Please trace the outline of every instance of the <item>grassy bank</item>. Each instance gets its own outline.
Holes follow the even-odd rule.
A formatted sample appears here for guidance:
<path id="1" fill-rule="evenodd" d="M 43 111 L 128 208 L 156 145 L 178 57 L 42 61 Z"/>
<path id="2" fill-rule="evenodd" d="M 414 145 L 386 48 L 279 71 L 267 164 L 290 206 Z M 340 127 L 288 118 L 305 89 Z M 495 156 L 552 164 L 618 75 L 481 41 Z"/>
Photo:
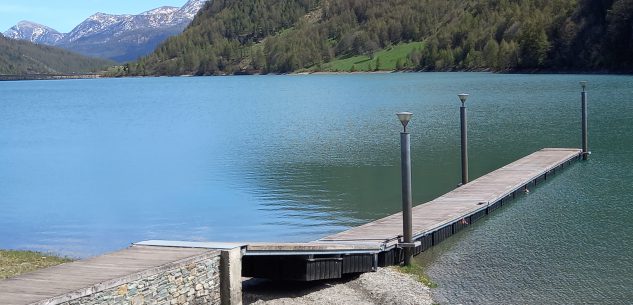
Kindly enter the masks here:
<path id="1" fill-rule="evenodd" d="M 381 71 L 390 71 L 416 67 L 410 61 L 408 56 L 412 51 L 423 47 L 423 43 L 419 42 L 412 42 L 398 44 L 376 52 L 372 57 L 366 55 L 362 55 L 344 58 L 340 58 L 321 65 L 312 67 L 306 70 L 314 72 L 318 71 L 329 72 L 358 72 Z"/>
<path id="2" fill-rule="evenodd" d="M 416 279 L 418 281 L 426 286 L 430 288 L 436 288 L 437 284 L 430 279 L 426 274 L 421 266 L 415 262 L 413 262 L 408 266 L 397 266 L 396 268 L 399 272 L 413 275 Z"/>
<path id="3" fill-rule="evenodd" d="M 52 255 L 38 252 L 28 251 L 0 250 L 0 280 L 16 276 L 25 273 L 36 270 L 72 261 L 70 260 L 72 259 L 59 257 Z"/>

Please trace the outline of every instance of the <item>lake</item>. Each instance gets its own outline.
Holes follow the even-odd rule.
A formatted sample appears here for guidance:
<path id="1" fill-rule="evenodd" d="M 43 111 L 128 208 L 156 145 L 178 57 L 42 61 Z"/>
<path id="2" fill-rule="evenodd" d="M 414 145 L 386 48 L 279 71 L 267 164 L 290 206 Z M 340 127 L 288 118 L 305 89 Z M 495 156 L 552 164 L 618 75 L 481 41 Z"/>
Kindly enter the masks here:
<path id="1" fill-rule="evenodd" d="M 588 75 L 513 75 L 478 73 L 399 73 L 379 74 L 150 78 L 0 82 L 0 248 L 41 250 L 82 258 L 123 248 L 135 241 L 154 239 L 209 241 L 308 241 L 397 212 L 401 208 L 398 110 L 415 113 L 411 122 L 414 202 L 422 203 L 452 190 L 459 181 L 459 93 L 468 92 L 471 180 L 544 147 L 580 147 L 580 80 L 588 80 L 591 161 L 577 163 L 511 204 L 417 257 L 439 287 L 433 290 L 438 302 L 454 304 L 513 304 L 628 303 L 633 297 L 633 179 L 633 76 Z"/>

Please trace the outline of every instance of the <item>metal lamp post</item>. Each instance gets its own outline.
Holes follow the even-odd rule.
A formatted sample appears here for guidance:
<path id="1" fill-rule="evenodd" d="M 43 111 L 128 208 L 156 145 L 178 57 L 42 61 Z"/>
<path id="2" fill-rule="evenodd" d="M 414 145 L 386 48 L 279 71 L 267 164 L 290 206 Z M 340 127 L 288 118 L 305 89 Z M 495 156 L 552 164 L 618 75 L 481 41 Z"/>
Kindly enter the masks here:
<path id="1" fill-rule="evenodd" d="M 587 90 L 586 92 L 587 81 L 579 81 L 582 88 L 581 97 L 582 119 L 582 156 L 583 160 L 587 160 L 590 153 L 588 150 L 588 126 L 587 103 Z"/>
<path id="2" fill-rule="evenodd" d="M 410 246 L 412 243 L 412 194 L 411 171 L 410 140 L 410 135 L 407 131 L 407 126 L 413 114 L 410 112 L 399 112 L 397 115 L 404 128 L 401 134 L 401 164 L 402 186 L 403 233 L 404 251 L 404 265 L 410 265 L 413 254 L 412 248 Z"/>
<path id="3" fill-rule="evenodd" d="M 460 108 L 461 137 L 461 160 L 462 178 L 461 185 L 465 185 L 469 182 L 468 173 L 468 164 L 467 131 L 467 117 L 465 103 L 470 94 L 461 93 L 463 94 L 457 94 L 462 104 Z"/>

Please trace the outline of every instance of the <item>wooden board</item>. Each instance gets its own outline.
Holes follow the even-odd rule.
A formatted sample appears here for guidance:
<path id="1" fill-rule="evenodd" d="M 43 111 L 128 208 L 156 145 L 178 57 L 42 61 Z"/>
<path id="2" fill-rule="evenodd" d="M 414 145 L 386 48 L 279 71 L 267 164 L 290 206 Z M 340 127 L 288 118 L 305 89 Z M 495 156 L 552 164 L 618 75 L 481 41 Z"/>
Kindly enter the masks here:
<path id="1" fill-rule="evenodd" d="M 337 252 L 352 253 L 376 253 L 382 250 L 380 246 L 373 243 L 364 244 L 360 242 L 348 243 L 335 243 L 329 242 L 325 243 L 311 242 L 309 243 L 249 243 L 246 247 L 246 252 L 253 255 L 259 253 L 264 252 L 272 255 L 276 253 L 281 254 L 299 255 L 308 253 L 317 254 L 326 252 L 331 253 Z"/>

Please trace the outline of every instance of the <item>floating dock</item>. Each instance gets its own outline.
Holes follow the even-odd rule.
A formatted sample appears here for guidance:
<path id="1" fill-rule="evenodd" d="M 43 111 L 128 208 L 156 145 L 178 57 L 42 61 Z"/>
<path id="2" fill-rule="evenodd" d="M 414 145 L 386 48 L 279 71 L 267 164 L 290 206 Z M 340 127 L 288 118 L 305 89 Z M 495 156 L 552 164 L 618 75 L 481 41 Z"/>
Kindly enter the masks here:
<path id="1" fill-rule="evenodd" d="M 538 184 L 568 165 L 582 157 L 582 150 L 576 149 L 546 148 L 529 155 L 458 188 L 436 199 L 413 208 L 413 245 L 404 245 L 402 235 L 402 214 L 398 213 L 312 242 L 302 243 L 212 243 L 153 241 L 140 242 L 125 250 L 30 273 L 0 282 L 0 303 L 4 305 L 43 304 L 61 304 L 60 294 L 67 297 L 87 295 L 101 287 L 115 287 L 124 278 L 168 268 L 174 264 L 209 254 L 212 249 L 241 249 L 241 276 L 298 281 L 310 281 L 340 278 L 347 274 L 354 274 L 373 271 L 380 267 L 400 264 L 403 260 L 404 246 L 414 246 L 414 254 L 419 254 L 472 224 L 514 198 L 529 186 Z"/>
<path id="2" fill-rule="evenodd" d="M 275 244 L 265 245 L 259 244 L 247 245 L 243 260 L 243 272 L 245 276 L 305 281 L 339 278 L 345 274 L 371 271 L 381 267 L 400 264 L 403 260 L 402 214 L 398 213 L 306 244 Z M 538 151 L 466 184 L 434 200 L 414 207 L 412 216 L 413 224 L 414 256 L 426 250 L 472 224 L 522 193 L 531 184 L 537 184 L 572 162 L 581 158 L 582 151 L 578 149 L 547 148 Z"/>

